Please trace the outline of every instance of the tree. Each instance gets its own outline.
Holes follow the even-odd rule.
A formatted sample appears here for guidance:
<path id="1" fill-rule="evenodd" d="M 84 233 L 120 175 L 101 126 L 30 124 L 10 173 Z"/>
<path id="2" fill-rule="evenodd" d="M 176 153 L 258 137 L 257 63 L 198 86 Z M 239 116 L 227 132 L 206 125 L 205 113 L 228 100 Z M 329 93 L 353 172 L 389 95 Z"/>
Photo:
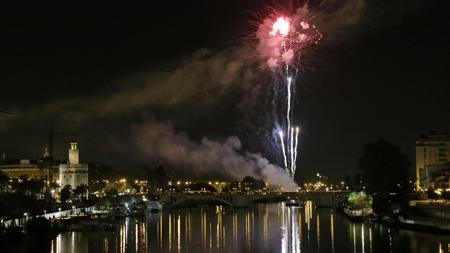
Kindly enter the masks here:
<path id="1" fill-rule="evenodd" d="M 93 181 L 89 186 L 89 188 L 92 194 L 93 193 L 100 191 L 105 190 L 106 186 L 107 186 L 106 182 L 102 180 L 103 181 Z"/>
<path id="2" fill-rule="evenodd" d="M 31 196 L 36 197 L 42 194 L 44 187 L 45 189 L 45 184 L 43 180 L 39 179 L 28 178 L 25 176 L 20 176 L 17 180 L 17 178 L 13 180 L 12 185 L 12 189 L 16 191 L 16 192 L 20 192 L 27 195 Z"/>
<path id="3" fill-rule="evenodd" d="M 56 182 L 52 181 L 48 184 L 47 190 L 51 193 L 52 191 L 55 192 L 56 192 L 59 187 L 59 186 Z"/>
<path id="4" fill-rule="evenodd" d="M 78 185 L 74 190 L 73 188 L 73 192 L 72 190 L 74 198 L 80 198 L 81 200 L 81 193 L 82 195 L 81 190 L 81 189 Z"/>
<path id="5" fill-rule="evenodd" d="M 364 184 L 362 175 L 359 173 L 354 173 L 353 176 L 353 188 L 354 190 L 358 190 L 359 191 L 363 189 Z"/>
<path id="6" fill-rule="evenodd" d="M 109 187 L 105 189 L 105 192 L 106 196 L 110 197 L 114 197 L 118 195 L 118 190 L 115 188 Z"/>
<path id="7" fill-rule="evenodd" d="M 367 193 L 362 192 L 356 193 L 358 192 L 351 192 L 347 200 L 347 202 L 349 206 L 352 209 L 358 209 L 371 208 L 373 203 L 373 198 L 369 195 L 365 194 Z"/>
<path id="8" fill-rule="evenodd" d="M 88 190 L 88 186 L 85 184 L 80 184 L 82 185 L 78 185 L 73 191 L 74 195 L 75 195 L 81 199 L 84 199 L 86 195 Z"/>
<path id="9" fill-rule="evenodd" d="M 13 191 L 18 192 L 25 194 L 27 193 L 27 188 L 26 183 L 28 180 L 28 178 L 27 177 L 22 175 L 17 178 L 13 178 L 11 186 Z"/>
<path id="10" fill-rule="evenodd" d="M 164 188 L 167 186 L 168 182 L 168 178 L 163 165 L 160 161 L 155 167 L 154 169 L 151 169 L 147 166 L 144 167 L 148 182 L 150 186 L 149 188 L 153 190 L 154 191 L 159 188 Z"/>
<path id="11" fill-rule="evenodd" d="M 210 193 L 218 191 L 216 189 L 216 188 L 211 185 L 206 183 L 201 182 L 199 183 L 195 183 L 190 185 L 189 187 L 191 191 L 195 191 L 210 192 Z"/>
<path id="12" fill-rule="evenodd" d="M 129 188 L 130 188 L 132 193 L 135 194 L 133 193 L 137 193 L 141 192 L 141 187 L 137 184 L 135 180 L 130 180 L 129 183 Z"/>
<path id="13" fill-rule="evenodd" d="M 60 199 L 62 203 L 66 203 L 67 200 L 71 198 L 72 192 L 71 186 L 70 185 L 66 185 L 61 189 L 60 194 Z"/>
<path id="14" fill-rule="evenodd" d="M 87 197 L 87 196 L 89 189 L 88 185 L 84 184 L 82 184 L 77 187 L 78 188 L 79 186 L 81 193 L 81 198 L 83 198 Z"/>
<path id="15" fill-rule="evenodd" d="M 353 189 L 354 188 L 352 179 L 350 175 L 348 174 L 347 173 L 344 177 L 344 184 L 351 189 Z"/>
<path id="16" fill-rule="evenodd" d="M 0 192 L 6 191 L 8 185 L 9 179 L 8 175 L 4 173 L 4 172 L 0 170 Z"/>
<path id="17" fill-rule="evenodd" d="M 396 192 L 401 191 L 405 191 L 407 188 L 409 176 L 409 169 L 410 163 L 407 156 L 399 151 L 401 150 L 391 143 L 380 139 L 373 143 L 369 142 L 364 145 L 364 153 L 359 162 L 359 167 L 363 172 L 363 178 L 365 181 L 369 190 L 373 192 L 387 193 L 392 191 Z"/>
<path id="18" fill-rule="evenodd" d="M 245 176 L 242 180 L 242 182 L 241 182 L 243 190 L 247 191 L 260 190 L 264 189 L 265 185 L 265 184 L 263 180 L 258 180 L 250 176 Z"/>
<path id="19" fill-rule="evenodd" d="M 25 182 L 26 184 L 26 188 L 30 195 L 35 197 L 40 195 L 41 194 L 42 194 L 44 187 L 45 189 L 45 184 L 43 180 L 37 179 L 30 179 Z"/>
<path id="20" fill-rule="evenodd" d="M 228 183 L 222 191 L 225 192 L 236 192 L 241 190 L 241 183 L 238 181 L 233 181 L 229 183 Z"/>

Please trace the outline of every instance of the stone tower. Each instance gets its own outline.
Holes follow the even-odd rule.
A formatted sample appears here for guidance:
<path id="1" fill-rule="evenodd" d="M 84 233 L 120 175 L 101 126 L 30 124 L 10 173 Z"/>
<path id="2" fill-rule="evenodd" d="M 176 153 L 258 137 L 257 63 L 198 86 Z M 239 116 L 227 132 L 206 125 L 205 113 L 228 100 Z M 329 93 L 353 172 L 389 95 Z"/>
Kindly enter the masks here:
<path id="1" fill-rule="evenodd" d="M 88 185 L 88 164 L 79 164 L 79 150 L 76 142 L 71 142 L 69 146 L 68 155 L 68 160 L 67 164 L 59 164 L 59 176 L 60 184 L 61 188 L 69 184 L 73 190 L 74 189 L 81 184 Z"/>

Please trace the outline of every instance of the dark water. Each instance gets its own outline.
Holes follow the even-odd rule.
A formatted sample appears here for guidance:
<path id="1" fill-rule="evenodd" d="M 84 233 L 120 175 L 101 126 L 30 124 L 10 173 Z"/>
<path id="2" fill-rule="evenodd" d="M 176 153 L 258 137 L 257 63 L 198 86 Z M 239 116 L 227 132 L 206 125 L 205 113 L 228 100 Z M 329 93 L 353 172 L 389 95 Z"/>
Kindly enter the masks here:
<path id="1" fill-rule="evenodd" d="M 150 215 L 146 218 L 139 219 L 131 218 L 124 219 L 116 232 L 69 232 L 61 234 L 52 243 L 52 252 L 187 252 L 198 253 L 205 252 L 304 252 L 308 253 L 323 252 L 349 253 L 356 252 L 370 253 L 375 252 L 438 252 L 449 252 L 450 242 L 450 236 L 438 235 L 401 230 L 394 230 L 378 224 L 360 223 L 351 223 L 343 216 L 334 212 L 330 209 L 315 209 L 309 201 L 304 208 L 285 207 L 283 203 L 275 204 L 261 204 L 249 209 L 237 209 L 217 207 L 212 207 L 172 210 Z"/>

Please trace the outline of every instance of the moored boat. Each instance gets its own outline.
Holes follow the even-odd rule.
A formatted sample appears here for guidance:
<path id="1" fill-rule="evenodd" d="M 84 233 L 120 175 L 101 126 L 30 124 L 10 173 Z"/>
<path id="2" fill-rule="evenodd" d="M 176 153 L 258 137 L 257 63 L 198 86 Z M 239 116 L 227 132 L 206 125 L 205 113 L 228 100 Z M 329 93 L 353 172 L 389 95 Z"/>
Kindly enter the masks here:
<path id="1" fill-rule="evenodd" d="M 288 207 L 301 207 L 303 206 L 303 202 L 296 198 L 289 198 L 285 201 L 285 205 Z"/>
<path id="2" fill-rule="evenodd" d="M 344 212 L 349 219 L 353 221 L 362 221 L 372 215 L 373 215 L 373 211 L 372 207 L 373 199 L 371 196 L 364 192 L 354 192 L 350 193 L 346 201 L 346 203 L 343 209 Z"/>
<path id="3" fill-rule="evenodd" d="M 346 207 L 344 208 L 344 212 L 349 219 L 353 221 L 362 221 L 369 217 L 373 214 L 373 212 L 372 208 L 353 209 Z"/>
<path id="4" fill-rule="evenodd" d="M 162 206 L 160 202 L 158 201 L 149 201 L 147 205 L 147 208 L 148 212 L 154 212 L 152 213 L 159 212 L 162 208 Z"/>

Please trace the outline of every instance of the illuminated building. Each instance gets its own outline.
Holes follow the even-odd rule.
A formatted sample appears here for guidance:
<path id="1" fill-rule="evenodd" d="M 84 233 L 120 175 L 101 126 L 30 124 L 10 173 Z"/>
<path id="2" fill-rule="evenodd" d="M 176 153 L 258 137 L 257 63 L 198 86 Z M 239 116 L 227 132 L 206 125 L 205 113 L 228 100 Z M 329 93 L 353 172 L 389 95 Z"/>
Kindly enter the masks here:
<path id="1" fill-rule="evenodd" d="M 45 180 L 49 179 L 50 181 L 53 179 L 57 180 L 59 175 L 57 167 L 43 163 L 42 161 L 35 162 L 28 159 L 23 159 L 17 162 L 9 163 L 0 165 L 0 170 L 4 173 L 10 178 L 16 178 L 23 177 L 31 179 L 41 179 Z"/>
<path id="2" fill-rule="evenodd" d="M 79 150 L 76 142 L 71 142 L 68 155 L 69 159 L 67 164 L 59 164 L 59 174 L 60 184 L 61 188 L 69 184 L 73 190 L 78 186 L 82 184 L 88 185 L 88 164 L 79 164 Z"/>
<path id="3" fill-rule="evenodd" d="M 421 136 L 416 142 L 416 185 L 417 189 L 426 189 L 430 188 L 431 184 L 431 175 L 430 177 L 431 170 L 437 166 L 443 165 L 449 162 L 449 155 L 450 139 L 448 135 L 444 133 L 432 133 L 426 136 Z"/>

